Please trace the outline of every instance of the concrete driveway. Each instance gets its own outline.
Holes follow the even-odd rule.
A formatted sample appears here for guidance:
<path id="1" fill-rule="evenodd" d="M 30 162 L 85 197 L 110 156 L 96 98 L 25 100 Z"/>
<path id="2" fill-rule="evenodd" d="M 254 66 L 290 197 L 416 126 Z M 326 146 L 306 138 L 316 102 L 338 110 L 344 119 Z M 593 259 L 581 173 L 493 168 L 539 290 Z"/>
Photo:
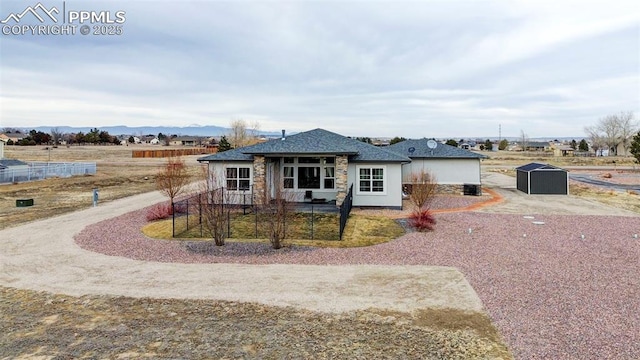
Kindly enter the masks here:
<path id="1" fill-rule="evenodd" d="M 325 312 L 341 312 L 360 309 L 377 308 L 409 312 L 424 308 L 445 307 L 471 311 L 482 311 L 481 301 L 463 275 L 455 268 L 431 266 L 354 266 L 191 264 L 145 262 L 119 257 L 112 257 L 83 250 L 74 243 L 73 237 L 87 225 L 120 215 L 166 199 L 156 191 L 115 201 L 61 216 L 6 229 L 0 231 L 0 286 L 46 291 L 77 296 L 88 294 L 104 294 L 136 297 L 210 299 L 260 303 L 268 305 L 287 306 Z"/>
<path id="2" fill-rule="evenodd" d="M 493 172 L 486 172 L 482 174 L 483 186 L 490 187 L 501 195 L 505 199 L 502 203 L 488 207 L 483 208 L 477 211 L 492 213 L 523 214 L 575 215 L 600 215 L 623 216 L 640 216 L 640 214 L 630 211 L 609 206 L 599 202 L 571 195 L 529 195 L 517 190 L 515 177 Z"/>

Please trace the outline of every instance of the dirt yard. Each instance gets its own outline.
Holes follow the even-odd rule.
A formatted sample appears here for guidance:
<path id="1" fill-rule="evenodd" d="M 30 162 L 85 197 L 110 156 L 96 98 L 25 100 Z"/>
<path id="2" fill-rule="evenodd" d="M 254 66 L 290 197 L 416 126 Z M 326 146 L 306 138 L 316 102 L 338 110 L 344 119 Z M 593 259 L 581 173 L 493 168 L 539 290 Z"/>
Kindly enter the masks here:
<path id="1" fill-rule="evenodd" d="M 80 176 L 68 178 L 54 178 L 38 181 L 13 184 L 0 184 L 0 229 L 32 221 L 62 214 L 92 206 L 92 192 L 94 188 L 99 189 L 99 203 L 106 202 L 136 194 L 156 190 L 155 177 L 161 167 L 167 159 L 135 159 L 131 157 L 132 149 L 146 149 L 150 147 L 126 146 L 84 146 L 60 147 L 49 151 L 42 147 L 30 147 L 10 146 L 5 148 L 5 157 L 25 161 L 46 161 L 59 162 L 81 161 L 97 163 L 97 171 L 95 175 Z M 195 177 L 201 173 L 201 166 L 196 160 L 199 156 L 183 157 Z M 34 207 L 16 208 L 16 199 L 34 198 Z"/>
<path id="2" fill-rule="evenodd" d="M 75 297 L 11 288 L 0 288 L 0 312 L 11 315 L 1 317 L 0 326 L 0 358 L 19 358 L 56 357 L 92 358 L 101 356 L 140 357 L 205 357 L 214 354 L 229 358 L 285 357 L 310 358 L 379 357 L 381 353 L 390 358 L 426 358 L 441 359 L 512 358 L 491 322 L 483 313 L 447 314 L 443 313 L 415 314 L 411 317 L 394 312 L 353 312 L 329 315 L 306 311 L 272 306 L 211 300 L 165 300 L 157 298 L 135 299 L 102 295 Z M 10 228 L 23 223 L 91 207 L 91 188 L 100 188 L 100 202 L 106 202 L 155 189 L 154 177 L 164 160 L 131 159 L 131 147 L 84 147 L 51 149 L 33 148 L 9 147 L 4 156 L 28 161 L 74 161 L 97 161 L 98 173 L 93 176 L 4 185 L 0 186 L 0 228 Z M 512 332 L 508 333 L 510 344 L 514 344 L 520 353 L 540 354 L 531 333 L 523 333 L 516 320 Z M 483 295 L 494 317 L 501 319 L 501 329 L 507 329 L 510 307 L 492 303 L 490 292 Z M 15 208 L 15 199 L 33 197 L 36 206 L 29 208 Z M 488 159 L 502 167 L 515 163 L 523 164 L 522 159 Z M 195 156 L 184 158 L 194 173 L 200 172 L 200 166 Z M 567 206 L 578 215 L 587 210 L 584 206 L 572 206 L 568 198 Z M 638 199 L 629 193 L 629 199 L 610 206 L 621 207 Z M 578 196 L 589 197 L 599 190 L 588 189 Z M 475 281 L 479 284 L 488 279 L 480 272 Z M 461 248 L 455 246 L 449 251 L 455 255 Z M 534 322 L 538 331 L 546 322 Z M 518 290 L 510 294 L 506 286 L 503 294 L 519 295 Z M 589 200 L 595 209 L 602 203 Z M 486 249 L 485 241 L 475 250 Z M 78 279 L 85 279 L 84 273 L 77 273 Z M 536 320 L 535 316 L 527 316 L 525 320 Z M 477 256 L 466 259 L 472 264 Z M 509 209 L 507 204 L 495 208 Z M 588 334 L 599 341 L 597 334 Z M 606 211 L 613 216 L 617 210 Z M 482 268 L 478 265 L 466 271 Z M 149 289 L 155 289 L 150 279 Z M 560 345 L 555 351 L 566 349 Z M 590 325 L 591 317 L 584 318 Z"/>

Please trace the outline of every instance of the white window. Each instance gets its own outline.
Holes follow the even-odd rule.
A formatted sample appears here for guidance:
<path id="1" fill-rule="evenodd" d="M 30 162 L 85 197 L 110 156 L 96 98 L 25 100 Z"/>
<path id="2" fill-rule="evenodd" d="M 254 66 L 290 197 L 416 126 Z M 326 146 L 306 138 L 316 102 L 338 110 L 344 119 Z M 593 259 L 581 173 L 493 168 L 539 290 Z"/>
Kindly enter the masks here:
<path id="1" fill-rule="evenodd" d="M 369 167 L 362 166 L 364 167 L 358 167 L 358 192 L 362 193 L 379 194 L 385 194 L 385 167 L 375 167 L 373 166 Z"/>
<path id="2" fill-rule="evenodd" d="M 335 157 L 284 157 L 283 162 L 282 173 L 283 185 L 285 189 L 335 189 Z"/>
<path id="3" fill-rule="evenodd" d="M 284 188 L 287 189 L 293 189 L 294 187 L 294 167 L 290 166 L 285 166 L 283 169 L 283 176 Z"/>
<path id="4" fill-rule="evenodd" d="M 227 167 L 226 170 L 226 180 L 227 190 L 250 190 L 250 167 Z"/>

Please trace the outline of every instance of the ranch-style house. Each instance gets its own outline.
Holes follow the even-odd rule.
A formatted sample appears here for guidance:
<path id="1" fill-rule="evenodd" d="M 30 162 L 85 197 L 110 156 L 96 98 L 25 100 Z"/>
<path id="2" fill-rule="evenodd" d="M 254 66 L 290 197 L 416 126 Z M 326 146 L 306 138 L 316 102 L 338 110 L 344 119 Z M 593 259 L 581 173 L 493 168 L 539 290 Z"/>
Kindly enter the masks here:
<path id="1" fill-rule="evenodd" d="M 430 142 L 426 139 L 412 140 L 386 147 L 378 147 L 322 129 L 316 129 L 287 136 L 284 131 L 280 138 L 199 158 L 199 162 L 208 163 L 209 178 L 218 182 L 212 187 L 225 187 L 230 195 L 226 201 L 239 204 L 246 200 L 248 193 L 253 202 L 258 203 L 268 195 L 275 196 L 277 189 L 288 194 L 288 198 L 301 202 L 319 200 L 341 206 L 351 187 L 353 206 L 402 209 L 403 184 L 409 177 L 410 172 L 421 169 L 433 171 L 440 184 L 480 184 L 480 160 L 484 156 L 439 143 Z"/>

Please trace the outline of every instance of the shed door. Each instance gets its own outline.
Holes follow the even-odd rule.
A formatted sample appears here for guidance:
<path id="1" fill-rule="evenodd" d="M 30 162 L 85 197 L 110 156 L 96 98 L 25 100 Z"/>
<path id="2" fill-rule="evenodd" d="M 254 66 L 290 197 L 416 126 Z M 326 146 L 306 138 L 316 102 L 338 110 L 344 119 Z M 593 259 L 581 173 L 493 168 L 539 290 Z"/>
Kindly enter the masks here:
<path id="1" fill-rule="evenodd" d="M 568 194 L 567 172 L 560 170 L 558 171 L 532 171 L 530 174 L 530 184 L 531 194 L 557 194 L 564 195 Z"/>

